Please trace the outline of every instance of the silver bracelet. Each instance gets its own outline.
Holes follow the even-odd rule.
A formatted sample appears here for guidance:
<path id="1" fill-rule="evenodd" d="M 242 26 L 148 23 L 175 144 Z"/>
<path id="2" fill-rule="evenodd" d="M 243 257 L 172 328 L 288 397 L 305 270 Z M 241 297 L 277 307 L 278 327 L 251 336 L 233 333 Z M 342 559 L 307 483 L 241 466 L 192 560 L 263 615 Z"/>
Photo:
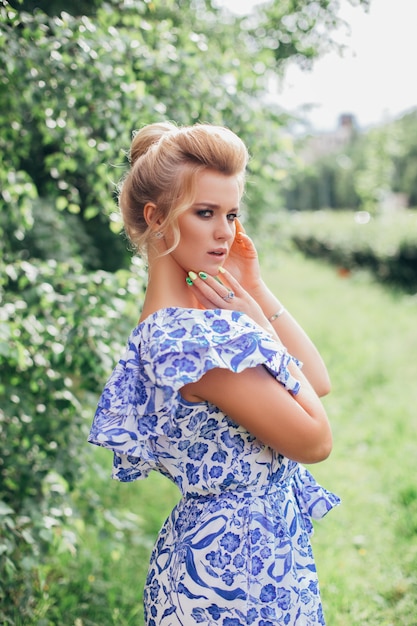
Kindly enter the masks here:
<path id="1" fill-rule="evenodd" d="M 282 315 L 286 310 L 284 306 L 280 306 L 282 307 L 275 313 L 270 317 L 268 319 L 269 322 L 273 322 L 274 321 Z"/>

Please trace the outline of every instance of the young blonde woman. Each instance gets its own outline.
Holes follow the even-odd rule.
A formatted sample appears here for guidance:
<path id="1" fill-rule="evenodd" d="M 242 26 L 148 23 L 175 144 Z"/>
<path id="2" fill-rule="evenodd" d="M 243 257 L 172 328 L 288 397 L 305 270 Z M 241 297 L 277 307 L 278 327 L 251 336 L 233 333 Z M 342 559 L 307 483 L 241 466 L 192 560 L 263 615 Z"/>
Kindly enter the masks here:
<path id="1" fill-rule="evenodd" d="M 183 496 L 161 529 L 152 554 L 144 594 L 146 625 L 151 626 L 191 626 L 197 624 L 232 626 L 311 626 L 324 623 L 316 570 L 309 538 L 312 528 L 311 518 L 321 518 L 340 501 L 319 485 L 301 464 L 323 461 L 332 449 L 331 430 L 320 397 L 329 392 L 329 378 L 322 359 L 310 339 L 261 279 L 255 247 L 238 221 L 248 155 L 245 144 L 230 130 L 205 124 L 181 128 L 165 123 L 145 126 L 134 137 L 130 151 L 131 169 L 122 184 L 119 201 L 127 235 L 140 253 L 146 254 L 150 276 L 138 325 L 130 335 L 126 352 L 115 368 L 100 398 L 89 441 L 114 451 L 114 477 L 124 482 L 144 478 L 154 469 L 176 483 Z"/>

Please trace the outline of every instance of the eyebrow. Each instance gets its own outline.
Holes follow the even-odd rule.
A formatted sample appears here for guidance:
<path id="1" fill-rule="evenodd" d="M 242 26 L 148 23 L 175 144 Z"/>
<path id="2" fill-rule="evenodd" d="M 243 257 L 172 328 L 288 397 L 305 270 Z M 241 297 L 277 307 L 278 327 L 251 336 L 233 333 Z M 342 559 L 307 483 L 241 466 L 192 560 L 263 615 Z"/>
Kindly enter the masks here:
<path id="1" fill-rule="evenodd" d="M 197 207 L 214 209 L 219 209 L 221 208 L 219 204 L 208 202 L 200 202 L 192 205 L 193 208 L 199 208 Z M 230 211 L 239 210 L 239 206 L 235 207 L 233 207 L 227 210 Z"/>

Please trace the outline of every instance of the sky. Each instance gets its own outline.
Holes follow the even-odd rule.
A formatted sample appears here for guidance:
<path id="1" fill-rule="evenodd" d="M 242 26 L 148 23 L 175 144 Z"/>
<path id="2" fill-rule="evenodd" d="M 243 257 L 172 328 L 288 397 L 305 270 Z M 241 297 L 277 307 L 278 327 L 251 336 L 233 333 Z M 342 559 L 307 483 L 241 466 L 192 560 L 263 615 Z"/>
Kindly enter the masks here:
<path id="1" fill-rule="evenodd" d="M 315 62 L 312 71 L 303 71 L 293 64 L 288 68 L 284 82 L 276 96 L 276 101 L 286 110 L 298 113 L 305 104 L 314 105 L 305 116 L 315 130 L 330 130 L 335 129 L 340 113 L 353 113 L 360 128 L 366 128 L 400 116 L 404 112 L 417 106 L 417 73 L 415 67 L 417 59 L 417 0 L 371 0 L 370 9 L 366 13 L 362 7 L 352 7 L 347 0 L 341 0 L 340 16 L 347 21 L 350 27 L 350 36 L 343 30 L 336 39 L 348 47 L 341 57 L 338 52 L 331 52 Z M 228 8 L 238 14 L 247 13 L 262 0 L 218 0 L 217 4 Z"/>

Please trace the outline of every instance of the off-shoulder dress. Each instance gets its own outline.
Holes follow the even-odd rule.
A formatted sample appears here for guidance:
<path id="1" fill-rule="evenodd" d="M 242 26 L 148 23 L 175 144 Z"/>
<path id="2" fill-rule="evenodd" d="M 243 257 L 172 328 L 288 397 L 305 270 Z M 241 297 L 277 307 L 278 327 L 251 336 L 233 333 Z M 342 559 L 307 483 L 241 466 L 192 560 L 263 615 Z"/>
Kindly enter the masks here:
<path id="1" fill-rule="evenodd" d="M 226 368 L 235 372 L 261 365 L 291 393 L 297 393 L 298 383 L 287 369 L 292 357 L 245 314 L 234 311 L 168 308 L 157 311 L 137 326 L 130 335 L 125 353 L 115 368 L 102 393 L 88 441 L 113 450 L 113 477 L 121 481 L 144 479 L 152 469 L 162 473 L 178 486 L 182 497 L 162 527 L 152 552 L 144 594 L 146 626 L 191 626 L 195 624 L 230 626 L 311 626 L 324 623 L 315 563 L 309 537 L 313 528 L 311 519 L 319 519 L 340 502 L 339 498 L 319 485 L 305 467 L 287 458 L 265 445 L 212 404 L 186 402 L 179 393 L 182 385 L 197 381 L 211 368 Z"/>

